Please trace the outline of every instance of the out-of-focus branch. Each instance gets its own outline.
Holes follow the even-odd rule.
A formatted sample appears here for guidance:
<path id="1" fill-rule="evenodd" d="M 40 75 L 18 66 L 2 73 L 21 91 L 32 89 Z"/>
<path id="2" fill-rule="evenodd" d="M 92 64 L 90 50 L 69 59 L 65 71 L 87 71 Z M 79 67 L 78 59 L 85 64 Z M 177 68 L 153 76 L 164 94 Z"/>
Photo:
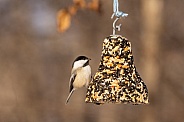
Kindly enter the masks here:
<path id="1" fill-rule="evenodd" d="M 150 97 L 150 104 L 154 104 L 151 100 L 152 95 L 156 94 L 158 90 L 159 78 L 160 77 L 159 75 L 160 67 L 158 61 L 158 55 L 160 52 L 160 43 L 159 45 L 160 39 L 160 34 L 162 19 L 163 5 L 163 1 L 161 0 L 142 0 L 142 29 L 141 38 L 143 45 L 143 53 L 144 59 L 143 57 L 142 63 L 143 69 L 144 79 L 147 84 Z M 146 110 L 143 114 L 144 116 L 142 121 L 145 122 L 153 122 L 157 121 L 157 118 L 155 114 L 154 113 L 155 107 L 150 107 L 146 109 Z"/>
<path id="2" fill-rule="evenodd" d="M 71 25 L 71 20 L 72 16 L 76 15 L 79 9 L 80 10 L 90 10 L 95 11 L 99 13 L 101 13 L 101 5 L 99 0 L 92 0 L 92 1 L 87 3 L 85 0 L 73 0 L 73 4 L 70 6 L 64 9 L 59 10 L 57 14 L 57 19 L 58 31 L 61 32 L 65 32 Z"/>

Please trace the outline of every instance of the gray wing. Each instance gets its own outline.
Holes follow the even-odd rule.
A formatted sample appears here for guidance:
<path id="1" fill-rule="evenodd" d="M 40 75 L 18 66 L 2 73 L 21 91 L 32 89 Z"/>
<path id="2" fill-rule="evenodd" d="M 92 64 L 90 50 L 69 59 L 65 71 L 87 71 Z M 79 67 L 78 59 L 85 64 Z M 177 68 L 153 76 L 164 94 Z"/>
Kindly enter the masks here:
<path id="1" fill-rule="evenodd" d="M 73 83 L 77 75 L 75 72 L 74 72 L 71 77 L 70 79 L 69 88 L 69 92 L 71 92 L 72 91 L 74 87 L 73 88 Z"/>

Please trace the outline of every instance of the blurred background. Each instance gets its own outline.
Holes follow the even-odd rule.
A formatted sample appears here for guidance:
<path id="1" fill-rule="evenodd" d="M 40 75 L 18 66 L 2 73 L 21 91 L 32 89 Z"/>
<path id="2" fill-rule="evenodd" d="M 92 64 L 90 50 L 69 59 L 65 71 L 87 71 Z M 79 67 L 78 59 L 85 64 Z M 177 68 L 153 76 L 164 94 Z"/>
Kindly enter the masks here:
<path id="1" fill-rule="evenodd" d="M 75 121 L 80 122 L 156 122 L 180 122 L 184 120 L 184 77 L 183 73 L 184 59 L 184 18 L 183 14 L 184 10 L 184 0 L 119 0 L 120 10 L 129 14 L 128 18 L 118 21 L 122 23 L 122 29 L 118 33 L 127 38 L 131 41 L 134 58 L 137 69 L 149 89 L 149 96 L 150 104 L 137 106 L 121 104 L 116 105 L 112 104 L 106 104 L 101 106 L 97 106 L 92 104 L 86 104 L 84 101 L 86 92 L 85 88 L 79 90 L 74 93 L 68 105 L 65 105 L 65 101 L 68 95 L 69 88 L 68 87 L 72 62 L 79 55 L 86 55 L 92 59 L 91 63 L 93 75 L 97 70 L 100 59 L 102 46 L 104 38 L 112 34 L 112 21 L 110 18 L 112 14 L 112 0 L 100 0 L 101 4 L 101 13 L 87 10 L 79 10 L 72 18 L 72 22 L 70 28 L 63 33 L 57 32 L 57 25 L 56 16 L 58 11 L 71 5 L 73 0 L 0 0 L 0 122 L 71 122 Z"/>

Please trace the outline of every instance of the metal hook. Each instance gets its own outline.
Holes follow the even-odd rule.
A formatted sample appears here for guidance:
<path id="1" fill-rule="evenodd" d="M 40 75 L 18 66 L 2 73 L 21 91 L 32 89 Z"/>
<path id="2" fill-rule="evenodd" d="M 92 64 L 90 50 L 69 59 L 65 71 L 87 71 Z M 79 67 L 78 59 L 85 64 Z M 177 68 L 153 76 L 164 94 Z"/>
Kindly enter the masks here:
<path id="1" fill-rule="evenodd" d="M 112 20 L 114 16 L 118 17 L 114 20 L 113 25 L 113 35 L 115 35 L 116 30 L 120 31 L 121 27 L 121 24 L 116 26 L 115 23 L 116 25 L 116 23 L 121 17 L 124 18 L 128 16 L 128 14 L 121 11 L 119 11 L 119 4 L 118 0 L 114 0 L 113 5 L 113 13 L 111 17 Z"/>
<path id="2" fill-rule="evenodd" d="M 114 22 L 113 23 L 113 35 L 117 35 L 115 34 L 116 30 L 120 31 L 121 29 L 121 25 L 123 24 L 116 25 L 116 22 L 121 18 L 116 18 Z"/>

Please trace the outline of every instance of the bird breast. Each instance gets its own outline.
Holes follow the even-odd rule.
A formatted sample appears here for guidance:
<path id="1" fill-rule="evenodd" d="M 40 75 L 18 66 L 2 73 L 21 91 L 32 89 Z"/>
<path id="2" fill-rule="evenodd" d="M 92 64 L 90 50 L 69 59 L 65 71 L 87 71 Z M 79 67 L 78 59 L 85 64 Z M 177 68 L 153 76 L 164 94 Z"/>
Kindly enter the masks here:
<path id="1" fill-rule="evenodd" d="M 87 87 L 91 79 L 91 70 L 90 66 L 85 66 L 87 67 L 83 67 L 77 70 L 77 74 L 74 82 L 73 85 L 75 89 L 80 88 L 86 86 Z"/>

